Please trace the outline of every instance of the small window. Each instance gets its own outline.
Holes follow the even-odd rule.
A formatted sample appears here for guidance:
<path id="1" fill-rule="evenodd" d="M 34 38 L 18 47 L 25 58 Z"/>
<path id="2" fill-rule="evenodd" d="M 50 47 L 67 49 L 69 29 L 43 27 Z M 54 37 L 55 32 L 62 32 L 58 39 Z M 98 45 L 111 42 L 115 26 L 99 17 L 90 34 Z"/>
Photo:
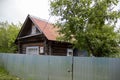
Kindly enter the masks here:
<path id="1" fill-rule="evenodd" d="M 67 49 L 67 56 L 73 56 L 73 49 Z"/>
<path id="2" fill-rule="evenodd" d="M 40 53 L 44 53 L 44 47 L 40 47 Z"/>
<path id="3" fill-rule="evenodd" d="M 33 46 L 35 47 L 26 47 L 26 54 L 31 54 L 29 55 L 33 54 L 37 54 L 38 56 L 39 52 L 39 47 L 37 46 Z"/>
<path id="4" fill-rule="evenodd" d="M 32 27 L 31 34 L 36 34 L 36 27 L 33 25 Z"/>

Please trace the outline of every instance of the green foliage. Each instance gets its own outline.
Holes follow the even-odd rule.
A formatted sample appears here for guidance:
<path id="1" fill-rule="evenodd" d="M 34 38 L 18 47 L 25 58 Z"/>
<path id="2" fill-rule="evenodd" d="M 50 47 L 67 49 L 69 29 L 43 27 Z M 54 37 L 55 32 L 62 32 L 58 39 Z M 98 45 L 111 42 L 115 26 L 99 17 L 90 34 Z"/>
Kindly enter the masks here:
<path id="1" fill-rule="evenodd" d="M 54 0 L 50 2 L 51 8 L 51 15 L 60 17 L 56 24 L 60 29 L 59 31 L 61 35 L 60 40 L 63 40 L 68 42 L 72 42 L 77 47 L 81 49 L 85 49 L 91 54 L 95 56 L 103 57 L 104 56 L 114 56 L 118 53 L 120 52 L 119 42 L 120 37 L 118 37 L 119 33 L 120 32 L 115 31 L 115 26 L 119 17 L 120 17 L 120 13 L 119 11 L 115 11 L 114 8 L 117 5 L 118 1 L 119 0 Z"/>
<path id="2" fill-rule="evenodd" d="M 20 25 L 21 24 L 17 25 L 12 24 L 14 23 L 10 24 L 6 22 L 0 22 L 0 52 L 10 53 L 15 52 L 17 48 L 14 42 L 18 33 L 20 29 Z"/>
<path id="3" fill-rule="evenodd" d="M 9 74 L 4 68 L 0 67 L 0 80 L 20 80 L 20 78 L 9 75 Z"/>

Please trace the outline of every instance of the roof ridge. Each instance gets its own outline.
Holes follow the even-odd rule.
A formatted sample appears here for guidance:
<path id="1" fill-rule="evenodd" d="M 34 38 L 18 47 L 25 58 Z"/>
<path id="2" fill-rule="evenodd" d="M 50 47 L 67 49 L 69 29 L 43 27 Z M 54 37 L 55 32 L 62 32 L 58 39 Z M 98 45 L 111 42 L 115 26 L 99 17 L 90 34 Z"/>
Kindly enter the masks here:
<path id="1" fill-rule="evenodd" d="M 54 24 L 45 19 L 43 19 L 39 17 L 31 15 L 29 15 L 30 17 L 43 21 L 52 25 Z"/>

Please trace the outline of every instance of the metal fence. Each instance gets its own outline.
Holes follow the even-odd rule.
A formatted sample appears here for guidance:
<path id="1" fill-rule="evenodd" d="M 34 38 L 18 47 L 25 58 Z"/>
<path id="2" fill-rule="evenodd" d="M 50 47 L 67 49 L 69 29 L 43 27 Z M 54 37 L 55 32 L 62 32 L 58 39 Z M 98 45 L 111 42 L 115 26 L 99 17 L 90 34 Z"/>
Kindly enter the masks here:
<path id="1" fill-rule="evenodd" d="M 0 54 L 0 66 L 6 67 L 4 68 L 11 74 L 22 78 L 25 80 L 120 80 L 120 59 L 118 58 L 104 58 L 86 57 L 79 57 L 61 56 L 46 56 L 34 55 L 16 54 Z"/>

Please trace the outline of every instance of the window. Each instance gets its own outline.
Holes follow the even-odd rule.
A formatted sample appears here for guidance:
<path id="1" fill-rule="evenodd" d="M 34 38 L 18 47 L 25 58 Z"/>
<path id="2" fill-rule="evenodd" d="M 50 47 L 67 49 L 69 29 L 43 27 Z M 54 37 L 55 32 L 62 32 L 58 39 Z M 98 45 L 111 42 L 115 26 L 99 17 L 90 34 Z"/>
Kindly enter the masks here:
<path id="1" fill-rule="evenodd" d="M 39 52 L 39 47 L 37 46 L 33 46 L 35 47 L 26 47 L 26 54 L 31 54 L 29 55 L 33 54 L 37 54 L 38 56 Z"/>
<path id="2" fill-rule="evenodd" d="M 67 49 L 67 56 L 73 56 L 73 49 Z"/>
<path id="3" fill-rule="evenodd" d="M 40 53 L 44 53 L 44 47 L 40 47 Z"/>
<path id="4" fill-rule="evenodd" d="M 32 27 L 31 34 L 36 34 L 36 27 L 33 25 Z"/>

